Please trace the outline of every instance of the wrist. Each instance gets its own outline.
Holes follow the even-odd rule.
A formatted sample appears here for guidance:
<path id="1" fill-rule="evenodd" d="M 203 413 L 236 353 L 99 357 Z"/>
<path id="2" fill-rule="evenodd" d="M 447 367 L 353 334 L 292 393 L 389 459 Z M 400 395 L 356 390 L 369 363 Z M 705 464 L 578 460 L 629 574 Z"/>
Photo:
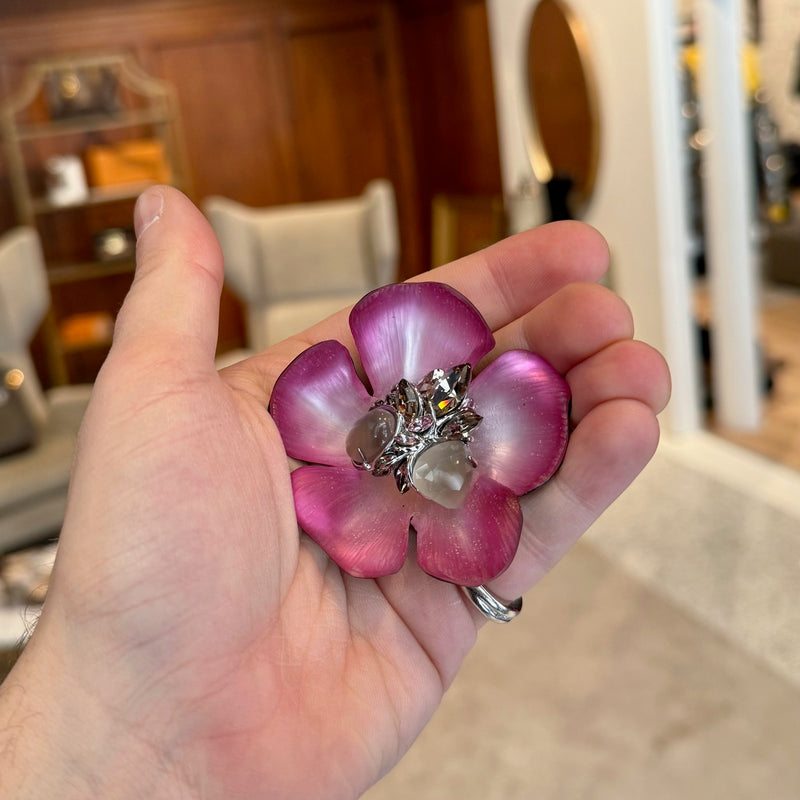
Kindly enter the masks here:
<path id="1" fill-rule="evenodd" d="M 99 700 L 98 695 L 71 674 L 61 651 L 41 631 L 37 631 L 7 678 L 0 686 L 0 797 L 13 797 L 17 800 L 43 800 L 55 797 L 65 800 L 90 797 L 138 798 L 145 797 L 161 800 L 191 795 L 181 783 L 169 760 L 160 753 L 145 731 L 138 735 Z"/>

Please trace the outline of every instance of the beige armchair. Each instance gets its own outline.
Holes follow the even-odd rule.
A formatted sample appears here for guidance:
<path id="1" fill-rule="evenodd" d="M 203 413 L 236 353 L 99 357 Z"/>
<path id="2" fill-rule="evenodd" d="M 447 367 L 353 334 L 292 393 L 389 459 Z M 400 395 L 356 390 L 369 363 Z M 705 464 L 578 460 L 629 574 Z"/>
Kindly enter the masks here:
<path id="1" fill-rule="evenodd" d="M 394 192 L 390 182 L 376 179 L 369 184 L 361 196 L 347 199 L 255 209 L 222 197 L 209 197 L 204 204 L 204 210 L 220 242 L 225 260 L 226 280 L 246 306 L 248 343 L 251 349 L 257 351 L 300 331 L 355 301 L 372 289 L 396 280 L 399 247 Z"/>
<path id="2" fill-rule="evenodd" d="M 63 520 L 67 490 L 76 434 L 89 397 L 90 386 L 62 386 L 43 393 L 27 346 L 48 309 L 50 301 L 46 270 L 37 233 L 33 228 L 20 227 L 0 236 L 0 363 L 7 369 L 19 370 L 25 377 L 18 391 L 20 406 L 35 432 L 34 444 L 22 451 L 0 457 L 0 553 L 58 534 Z M 6 415 L 7 424 L 20 424 L 18 417 Z"/>

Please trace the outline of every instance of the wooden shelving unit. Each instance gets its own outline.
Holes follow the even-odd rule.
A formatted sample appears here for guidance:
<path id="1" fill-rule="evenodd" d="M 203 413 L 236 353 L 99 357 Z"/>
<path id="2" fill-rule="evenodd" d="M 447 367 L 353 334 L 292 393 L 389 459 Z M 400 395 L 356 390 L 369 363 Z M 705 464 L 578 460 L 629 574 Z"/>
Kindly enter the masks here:
<path id="1" fill-rule="evenodd" d="M 145 73 L 129 54 L 117 53 L 82 55 L 37 61 L 28 65 L 20 88 L 0 110 L 0 133 L 18 223 L 35 227 L 42 233 L 43 224 L 57 215 L 90 215 L 96 209 L 120 208 L 119 218 L 130 221 L 133 201 L 152 181 L 90 187 L 88 193 L 77 202 L 55 203 L 42 188 L 40 179 L 44 168 L 42 153 L 51 152 L 82 157 L 89 145 L 121 143 L 128 139 L 146 138 L 160 143 L 174 185 L 187 192 L 191 191 L 186 154 L 174 90 L 171 85 Z M 51 383 L 71 382 L 70 359 L 83 348 L 63 345 L 59 333 L 58 291 L 69 284 L 98 282 L 109 278 L 133 273 L 133 259 L 86 261 L 87 242 L 83 241 L 71 260 L 62 259 L 47 265 L 54 302 L 44 328 L 44 338 Z M 115 90 L 113 107 L 76 114 L 55 114 L 47 101 L 48 83 L 54 76 L 73 75 L 78 82 L 81 76 L 99 70 L 112 79 Z M 107 347 L 109 342 L 87 342 L 83 349 L 90 350 Z"/>

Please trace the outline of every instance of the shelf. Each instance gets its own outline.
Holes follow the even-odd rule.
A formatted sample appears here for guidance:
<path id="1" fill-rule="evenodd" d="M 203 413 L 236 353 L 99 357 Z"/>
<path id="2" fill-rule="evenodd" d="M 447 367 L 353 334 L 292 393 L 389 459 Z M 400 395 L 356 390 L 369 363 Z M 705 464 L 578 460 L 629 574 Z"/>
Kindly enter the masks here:
<path id="1" fill-rule="evenodd" d="M 70 379 L 91 380 L 110 341 L 109 326 L 90 316 L 103 311 L 112 319 L 118 304 L 118 295 L 133 278 L 136 263 L 133 257 L 104 261 L 80 260 L 92 253 L 92 232 L 112 228 L 120 215 L 130 219 L 133 203 L 143 191 L 160 181 L 136 179 L 159 172 L 129 172 L 130 183 L 90 188 L 76 202 L 54 203 L 42 186 L 48 155 L 54 150 L 81 159 L 92 145 L 122 146 L 126 140 L 151 139 L 160 143 L 171 184 L 184 191 L 191 192 L 186 152 L 174 86 L 145 73 L 129 54 L 76 54 L 72 56 L 31 62 L 23 72 L 19 88 L 0 105 L 0 144 L 4 170 L 19 224 L 30 226 L 54 239 L 49 249 L 65 260 L 47 265 L 47 278 L 54 300 L 43 330 L 43 340 L 52 384 L 68 383 Z M 49 101 L 48 82 L 63 71 L 76 72 L 90 68 L 115 77 L 114 104 L 103 110 L 99 94 L 90 113 L 44 120 L 57 107 Z M 89 333 L 83 336 L 82 321 Z M 86 313 L 87 320 L 75 319 Z"/>
<path id="2" fill-rule="evenodd" d="M 133 110 L 116 115 L 95 115 L 37 123 L 25 124 L 17 126 L 17 136 L 19 140 L 33 140 L 68 135 L 121 129 L 146 125 L 169 124 L 173 118 L 168 114 L 151 110 L 145 110 L 137 111 Z"/>
<path id="3" fill-rule="evenodd" d="M 44 197 L 39 197 L 32 200 L 32 209 L 35 214 L 42 214 L 55 213 L 72 209 L 79 209 L 128 200 L 134 200 L 148 187 L 155 184 L 151 181 L 140 183 L 89 189 L 89 195 L 86 199 L 72 203 L 62 204 L 55 204 Z"/>
<path id="4" fill-rule="evenodd" d="M 48 278 L 51 286 L 72 283 L 124 274 L 133 273 L 136 262 L 132 259 L 121 259 L 117 261 L 74 263 L 48 267 Z"/>

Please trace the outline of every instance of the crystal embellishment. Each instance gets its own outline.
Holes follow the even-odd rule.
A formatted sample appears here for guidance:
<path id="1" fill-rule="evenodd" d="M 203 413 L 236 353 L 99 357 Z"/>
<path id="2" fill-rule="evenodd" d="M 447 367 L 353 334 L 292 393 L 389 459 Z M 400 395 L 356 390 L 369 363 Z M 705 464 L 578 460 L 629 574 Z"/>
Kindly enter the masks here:
<path id="1" fill-rule="evenodd" d="M 447 508 L 459 508 L 468 494 L 476 464 L 470 453 L 471 433 L 483 419 L 473 408 L 467 393 L 472 374 L 470 364 L 462 364 L 447 370 L 435 368 L 416 385 L 403 378 L 383 399 L 376 402 L 367 414 L 357 421 L 347 438 L 346 450 L 354 466 L 378 476 L 393 475 L 399 492 L 404 493 L 413 488 L 423 496 Z"/>
<path id="2" fill-rule="evenodd" d="M 431 406 L 438 416 L 443 416 L 454 409 L 464 400 L 471 376 L 471 368 L 469 364 L 464 364 L 446 371 L 439 369 L 434 370 L 424 378 L 419 387 L 420 392 L 429 398 Z"/>

